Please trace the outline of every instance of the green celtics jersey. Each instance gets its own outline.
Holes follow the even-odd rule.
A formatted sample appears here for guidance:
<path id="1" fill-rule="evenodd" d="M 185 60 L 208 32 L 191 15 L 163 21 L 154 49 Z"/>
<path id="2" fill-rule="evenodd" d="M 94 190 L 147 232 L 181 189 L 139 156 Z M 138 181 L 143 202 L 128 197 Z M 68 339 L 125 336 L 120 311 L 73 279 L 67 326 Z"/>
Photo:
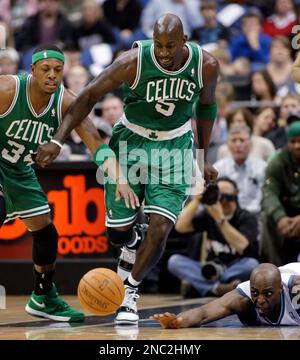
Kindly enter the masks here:
<path id="1" fill-rule="evenodd" d="M 30 82 L 32 76 L 27 74 L 21 74 L 14 77 L 16 82 L 16 89 L 14 98 L 9 108 L 5 113 L 0 115 L 0 165 L 14 169 L 24 170 L 33 163 L 31 154 L 35 153 L 39 145 L 47 143 L 54 135 L 62 120 L 61 109 L 64 88 L 62 84 L 51 97 L 49 101 L 48 105 L 42 113 L 37 114 L 32 105 L 30 100 L 29 91 Z"/>
<path id="2" fill-rule="evenodd" d="M 148 129 L 168 131 L 180 127 L 190 119 L 192 115 L 192 108 L 193 104 L 199 95 L 202 87 L 202 49 L 196 44 L 191 42 L 185 43 L 189 51 L 189 55 L 185 64 L 178 71 L 169 71 L 161 67 L 155 57 L 153 40 L 137 41 L 138 49 L 137 74 L 134 82 L 130 87 L 127 83 L 123 85 L 124 93 L 124 109 L 126 117 L 128 121 Z"/>

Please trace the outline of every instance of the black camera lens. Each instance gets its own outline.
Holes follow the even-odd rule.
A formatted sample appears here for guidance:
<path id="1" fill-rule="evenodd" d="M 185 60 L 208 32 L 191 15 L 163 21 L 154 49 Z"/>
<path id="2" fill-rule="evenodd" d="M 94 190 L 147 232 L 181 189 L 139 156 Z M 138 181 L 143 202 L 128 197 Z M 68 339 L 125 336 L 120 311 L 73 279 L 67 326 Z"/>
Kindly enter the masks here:
<path id="1" fill-rule="evenodd" d="M 208 205 L 212 205 L 216 203 L 218 201 L 219 197 L 219 189 L 217 184 L 208 184 L 202 196 L 202 198 L 201 202 L 204 204 Z"/>
<path id="2" fill-rule="evenodd" d="M 225 268 L 225 264 L 224 266 L 217 258 L 215 261 L 211 261 L 207 262 L 202 266 L 201 273 L 203 277 L 207 280 L 211 280 L 215 281 L 215 280 L 219 279 Z"/>
<path id="3" fill-rule="evenodd" d="M 211 280 L 217 277 L 217 269 L 215 265 L 211 263 L 206 263 L 202 268 L 202 275 L 205 279 L 210 280 Z"/>

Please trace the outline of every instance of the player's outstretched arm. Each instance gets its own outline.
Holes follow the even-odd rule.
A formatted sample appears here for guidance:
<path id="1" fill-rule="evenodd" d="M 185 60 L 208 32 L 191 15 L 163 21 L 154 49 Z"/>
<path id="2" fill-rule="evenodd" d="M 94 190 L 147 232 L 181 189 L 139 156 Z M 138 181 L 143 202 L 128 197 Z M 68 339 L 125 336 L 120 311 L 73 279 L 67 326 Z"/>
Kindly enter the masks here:
<path id="1" fill-rule="evenodd" d="M 291 76 L 294 81 L 299 83 L 300 81 L 300 52 L 298 52 L 297 56 L 292 66 L 292 69 Z"/>
<path id="2" fill-rule="evenodd" d="M 163 328 L 174 329 L 191 327 L 196 325 L 200 325 L 223 318 L 236 313 L 245 313 L 251 307 L 251 301 L 241 295 L 236 289 L 223 296 L 204 305 L 183 312 L 177 315 L 168 312 L 161 314 L 155 314 L 149 318 L 151 319 L 159 321 Z"/>
<path id="3" fill-rule="evenodd" d="M 123 54 L 118 58 L 106 69 L 97 77 L 91 82 L 84 89 L 74 100 L 69 107 L 65 115 L 62 123 L 52 140 L 57 142 L 59 144 L 63 144 L 73 129 L 79 126 L 82 121 L 88 116 L 97 101 L 105 94 L 117 88 L 124 82 L 132 84 L 135 78 L 136 73 L 137 59 L 138 54 L 137 49 L 132 49 Z M 43 152 L 38 152 L 37 160 L 40 165 L 48 165 L 50 160 L 56 156 L 59 149 L 49 145 L 47 148 L 43 148 Z"/>
<path id="4" fill-rule="evenodd" d="M 119 87 L 124 82 L 132 84 L 136 75 L 137 57 L 138 54 L 137 49 L 132 49 L 121 55 L 107 68 L 98 76 L 92 81 L 88 85 L 79 95 L 71 105 L 60 128 L 54 136 L 54 139 L 62 143 L 63 143 L 73 129 L 79 125 L 84 118 L 86 118 L 91 111 L 98 100 L 107 93 L 112 91 Z"/>
<path id="5" fill-rule="evenodd" d="M 89 117 L 86 117 L 75 129 L 75 130 L 91 153 L 93 156 L 99 147 L 103 142 L 96 128 Z M 35 160 L 42 168 L 52 163 L 59 154 L 60 150 L 60 146 L 54 141 L 53 143 L 52 141 L 38 147 L 36 158 Z M 63 123 L 65 120 L 65 116 L 69 109 L 71 105 L 76 99 L 76 95 L 71 91 L 66 89 L 64 92 L 62 104 L 62 111 Z"/>
<path id="6" fill-rule="evenodd" d="M 88 115 L 75 129 L 75 130 L 84 143 L 87 148 L 88 148 L 92 155 L 94 155 L 99 147 L 99 146 L 103 144 L 103 141 L 100 136 L 90 117 Z M 76 96 L 72 91 L 65 89 L 62 105 L 62 111 L 63 123 L 66 117 L 65 117 L 69 110 L 71 105 L 76 100 Z M 42 145 L 39 149 L 39 156 L 43 148 Z M 52 162 L 55 159 L 56 156 L 48 161 Z M 48 143 L 52 145 L 54 143 Z M 40 156 L 37 158 L 40 159 Z"/>

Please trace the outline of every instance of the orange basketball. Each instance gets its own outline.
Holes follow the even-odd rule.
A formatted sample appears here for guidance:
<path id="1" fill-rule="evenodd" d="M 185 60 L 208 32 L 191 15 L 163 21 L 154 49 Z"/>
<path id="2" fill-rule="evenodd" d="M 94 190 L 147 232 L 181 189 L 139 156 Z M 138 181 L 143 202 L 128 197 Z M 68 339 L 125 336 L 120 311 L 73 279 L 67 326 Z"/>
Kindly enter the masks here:
<path id="1" fill-rule="evenodd" d="M 95 268 L 84 275 L 81 279 L 78 286 L 78 297 L 81 304 L 87 311 L 97 315 L 107 315 L 116 311 L 122 303 L 125 292 L 123 281 L 117 273 L 107 268 Z"/>

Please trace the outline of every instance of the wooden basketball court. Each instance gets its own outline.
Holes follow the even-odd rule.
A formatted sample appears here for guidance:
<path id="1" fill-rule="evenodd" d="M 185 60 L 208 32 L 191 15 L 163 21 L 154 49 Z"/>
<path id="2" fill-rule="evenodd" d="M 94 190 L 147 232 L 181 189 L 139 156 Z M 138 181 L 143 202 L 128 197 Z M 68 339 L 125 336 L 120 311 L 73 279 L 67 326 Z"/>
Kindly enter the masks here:
<path id="1" fill-rule="evenodd" d="M 84 323 L 61 323 L 33 317 L 26 314 L 24 309 L 28 296 L 7 296 L 6 310 L 0 310 L 0 340 L 115 340 L 282 340 L 286 339 L 299 340 L 300 336 L 299 327 L 244 327 L 235 315 L 206 325 L 202 327 L 185 329 L 173 330 L 162 329 L 157 322 L 149 320 L 148 317 L 154 313 L 168 311 L 177 313 L 183 310 L 200 305 L 212 299 L 195 299 L 183 300 L 180 296 L 172 295 L 142 295 L 139 301 L 139 311 L 141 320 L 138 327 L 115 327 L 113 321 L 113 315 L 102 317 L 88 314 Z M 81 308 L 76 296 L 62 296 L 68 303 L 77 308 Z"/>

